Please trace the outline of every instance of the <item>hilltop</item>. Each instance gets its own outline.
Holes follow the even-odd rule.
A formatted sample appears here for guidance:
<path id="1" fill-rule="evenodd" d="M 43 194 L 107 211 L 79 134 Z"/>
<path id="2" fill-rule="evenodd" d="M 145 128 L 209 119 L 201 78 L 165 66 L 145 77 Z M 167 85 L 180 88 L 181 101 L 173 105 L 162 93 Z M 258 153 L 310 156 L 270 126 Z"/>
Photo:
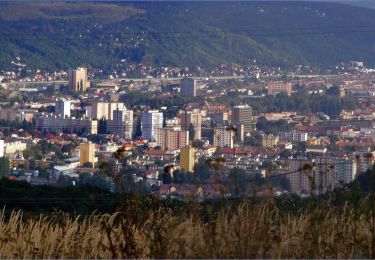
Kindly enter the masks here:
<path id="1" fill-rule="evenodd" d="M 110 70 L 114 64 L 124 60 L 135 63 L 172 66 L 199 65 L 208 67 L 224 63 L 234 63 L 245 64 L 255 59 L 258 63 L 279 66 L 301 64 L 325 66 L 334 65 L 342 61 L 362 60 L 371 65 L 375 65 L 375 10 L 334 3 L 308 2 L 280 2 L 148 2 L 82 3 L 0 3 L 0 69 L 9 68 L 12 60 L 18 56 L 31 68 L 66 68 L 71 66 L 88 65 Z"/>

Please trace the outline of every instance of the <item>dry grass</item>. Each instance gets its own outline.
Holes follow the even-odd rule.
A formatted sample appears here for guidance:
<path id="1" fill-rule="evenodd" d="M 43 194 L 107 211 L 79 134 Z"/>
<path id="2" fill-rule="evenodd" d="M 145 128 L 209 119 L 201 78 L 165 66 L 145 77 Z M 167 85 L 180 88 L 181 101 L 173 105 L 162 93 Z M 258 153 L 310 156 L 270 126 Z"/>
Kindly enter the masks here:
<path id="1" fill-rule="evenodd" d="M 13 212 L 9 218 L 2 217 L 0 224 L 0 258 L 372 258 L 374 253 L 374 215 L 372 209 L 361 212 L 347 206 L 338 211 L 326 206 L 320 206 L 306 213 L 292 214 L 281 214 L 271 201 L 257 206 L 244 202 L 233 212 L 224 211 L 204 222 L 193 208 L 191 215 L 176 216 L 169 210 L 158 208 L 153 209 L 147 219 L 138 223 L 125 212 L 119 212 L 112 215 L 101 214 L 81 219 L 72 219 L 61 212 L 48 217 L 41 216 L 35 219 L 23 219 L 22 212 Z"/>

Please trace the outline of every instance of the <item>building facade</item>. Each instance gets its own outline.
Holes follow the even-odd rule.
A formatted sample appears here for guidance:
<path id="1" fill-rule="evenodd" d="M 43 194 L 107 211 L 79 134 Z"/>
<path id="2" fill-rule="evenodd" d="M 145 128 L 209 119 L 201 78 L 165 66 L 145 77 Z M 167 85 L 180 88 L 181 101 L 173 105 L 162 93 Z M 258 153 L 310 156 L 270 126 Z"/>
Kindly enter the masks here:
<path id="1" fill-rule="evenodd" d="M 235 139 L 235 132 L 232 131 L 227 128 L 229 127 L 223 126 L 218 126 L 220 127 L 215 127 L 213 133 L 213 142 L 214 146 L 219 147 L 228 147 L 233 148 Z"/>
<path id="2" fill-rule="evenodd" d="M 59 116 L 66 117 L 70 117 L 71 113 L 71 101 L 68 100 L 58 99 L 55 102 L 55 114 Z"/>
<path id="3" fill-rule="evenodd" d="M 180 149 L 180 167 L 182 171 L 187 172 L 192 172 L 194 171 L 195 159 L 195 148 L 189 147 L 185 147 Z"/>
<path id="4" fill-rule="evenodd" d="M 20 141 L 17 141 L 13 142 L 3 143 L 3 155 L 13 155 L 13 154 L 22 152 L 27 149 L 27 144 Z"/>
<path id="5" fill-rule="evenodd" d="M 190 111 L 183 111 L 180 115 L 180 121 L 182 129 L 186 131 L 188 131 L 192 134 L 190 136 L 191 140 L 199 140 L 201 139 L 202 117 L 201 113 L 199 109 L 194 109 Z"/>
<path id="6" fill-rule="evenodd" d="M 197 93 L 197 81 L 192 78 L 185 78 L 181 80 L 181 84 L 180 86 L 181 92 L 184 96 L 189 97 L 196 97 Z"/>
<path id="7" fill-rule="evenodd" d="M 89 117 L 93 119 L 100 120 L 100 119 L 111 120 L 113 119 L 113 111 L 117 109 L 126 109 L 126 107 L 124 103 L 118 102 L 110 102 L 96 101 L 92 103 L 91 110 Z"/>
<path id="8" fill-rule="evenodd" d="M 80 166 L 82 166 L 86 163 L 91 163 L 94 167 L 95 161 L 95 144 L 90 142 L 88 143 L 81 143 L 80 146 Z"/>
<path id="9" fill-rule="evenodd" d="M 277 82 L 272 82 L 268 84 L 268 95 L 276 95 L 283 92 L 290 96 L 292 91 L 292 87 L 291 83 Z"/>
<path id="10" fill-rule="evenodd" d="M 150 110 L 146 112 L 143 112 L 142 115 L 141 126 L 142 136 L 143 136 L 150 140 L 156 140 L 156 135 L 158 130 L 162 128 L 163 128 L 163 113 L 158 111 L 159 110 Z"/>
<path id="11" fill-rule="evenodd" d="M 82 133 L 97 134 L 98 124 L 98 120 L 87 119 L 83 119 L 67 118 L 59 116 L 48 114 L 42 114 L 37 116 L 35 122 L 36 128 L 47 131 L 60 132 L 66 131 L 67 132 L 77 132 Z"/>
<path id="12" fill-rule="evenodd" d="M 88 80 L 87 68 L 79 68 L 75 69 L 69 69 L 68 73 L 69 83 L 69 89 L 76 92 L 81 92 L 86 90 L 90 86 L 90 82 Z"/>
<path id="13" fill-rule="evenodd" d="M 269 135 L 265 135 L 267 136 L 263 136 L 262 141 L 262 146 L 265 148 L 272 148 L 276 146 L 277 146 L 279 139 L 277 136 Z"/>
<path id="14" fill-rule="evenodd" d="M 167 150 L 175 150 L 183 148 L 189 145 L 189 132 L 176 128 L 164 128 L 158 130 L 156 139 L 157 145 L 161 146 L 162 149 Z"/>
<path id="15" fill-rule="evenodd" d="M 289 141 L 302 142 L 306 142 L 308 139 L 308 134 L 305 132 L 293 131 L 289 131 L 291 132 L 280 132 L 279 135 L 280 139 L 283 140 Z"/>
<path id="16" fill-rule="evenodd" d="M 237 124 L 242 124 L 244 127 L 244 132 L 247 133 L 251 131 L 252 129 L 253 116 L 252 115 L 252 107 L 247 105 L 239 105 L 234 107 L 233 106 L 232 115 L 232 123 Z"/>
<path id="17" fill-rule="evenodd" d="M 321 156 L 315 157 L 313 161 L 310 161 L 306 159 L 294 159 L 289 161 L 289 172 L 291 173 L 286 176 L 289 181 L 291 192 L 302 193 L 321 192 L 327 191 L 351 182 L 354 180 L 357 174 L 357 163 L 354 157 L 342 157 L 330 156 Z M 311 165 L 308 167 L 305 165 Z"/>
<path id="18" fill-rule="evenodd" d="M 113 114 L 112 119 L 107 121 L 107 131 L 112 134 L 115 134 L 122 138 L 128 139 L 132 139 L 133 135 L 133 110 L 128 110 L 124 108 L 120 109 L 117 109 L 113 110 Z"/>

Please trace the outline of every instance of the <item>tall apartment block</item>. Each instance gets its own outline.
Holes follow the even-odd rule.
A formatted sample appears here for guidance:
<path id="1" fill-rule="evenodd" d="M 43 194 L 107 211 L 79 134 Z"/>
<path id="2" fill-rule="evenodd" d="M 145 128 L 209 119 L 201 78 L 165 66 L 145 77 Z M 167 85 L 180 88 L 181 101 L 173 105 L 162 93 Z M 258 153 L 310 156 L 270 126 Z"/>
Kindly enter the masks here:
<path id="1" fill-rule="evenodd" d="M 107 131 L 110 133 L 115 134 L 122 138 L 128 139 L 132 139 L 133 135 L 133 110 L 128 110 L 125 108 L 120 108 L 122 109 L 117 109 L 113 110 L 113 114 L 112 119 L 107 121 Z"/>
<path id="2" fill-rule="evenodd" d="M 162 128 L 163 128 L 163 113 L 158 111 L 159 110 L 150 110 L 142 113 L 141 126 L 142 136 L 143 136 L 150 140 L 156 140 L 156 135 L 158 130 Z"/>
<path id="3" fill-rule="evenodd" d="M 99 120 L 101 119 L 112 120 L 113 118 L 113 111 L 117 109 L 126 109 L 126 106 L 121 102 L 110 102 L 96 101 L 92 103 L 91 108 L 91 113 L 88 115 L 90 118 Z"/>
<path id="4" fill-rule="evenodd" d="M 189 132 L 194 133 L 194 135 L 190 135 L 191 140 L 200 140 L 201 138 L 202 117 L 201 113 L 199 109 L 194 109 L 191 111 L 183 111 L 180 115 L 180 121 L 182 129 L 186 131 L 191 131 Z"/>
<path id="5" fill-rule="evenodd" d="M 88 143 L 81 143 L 79 149 L 80 147 L 80 165 L 82 166 L 86 163 L 88 162 L 92 164 L 94 167 L 95 161 L 95 144 L 90 142 Z"/>
<path id="6" fill-rule="evenodd" d="M 87 68 L 79 68 L 75 69 L 69 69 L 68 73 L 69 83 L 69 89 L 70 89 L 77 92 L 82 92 L 86 90 L 86 89 L 90 87 L 90 83 L 88 80 Z"/>
<path id="7" fill-rule="evenodd" d="M 70 100 L 58 99 L 55 102 L 55 114 L 59 116 L 68 117 L 70 117 L 71 113 L 71 102 Z"/>
<path id="8" fill-rule="evenodd" d="M 195 159 L 195 149 L 191 147 L 184 147 L 186 148 L 181 148 L 180 153 L 180 167 L 182 171 L 187 172 L 192 172 L 194 171 Z"/>
<path id="9" fill-rule="evenodd" d="M 186 147 L 189 143 L 189 132 L 176 128 L 162 128 L 157 131 L 157 135 L 156 140 L 157 144 L 163 149 L 168 150 L 175 150 Z"/>
<path id="10" fill-rule="evenodd" d="M 227 126 L 220 126 L 214 128 L 213 141 L 214 146 L 221 147 L 227 147 L 232 148 L 234 147 L 235 137 L 235 133 L 229 129 L 228 128 Z"/>
<path id="11" fill-rule="evenodd" d="M 252 107 L 247 105 L 237 105 L 239 106 L 234 106 L 232 110 L 232 116 L 231 120 L 233 124 L 242 124 L 244 128 L 244 132 L 247 133 L 251 131 L 252 129 L 253 120 L 252 111 Z"/>
<path id="12" fill-rule="evenodd" d="M 180 86 L 181 92 L 184 96 L 189 97 L 196 97 L 197 93 L 197 81 L 192 78 L 185 78 L 181 80 L 181 82 Z"/>

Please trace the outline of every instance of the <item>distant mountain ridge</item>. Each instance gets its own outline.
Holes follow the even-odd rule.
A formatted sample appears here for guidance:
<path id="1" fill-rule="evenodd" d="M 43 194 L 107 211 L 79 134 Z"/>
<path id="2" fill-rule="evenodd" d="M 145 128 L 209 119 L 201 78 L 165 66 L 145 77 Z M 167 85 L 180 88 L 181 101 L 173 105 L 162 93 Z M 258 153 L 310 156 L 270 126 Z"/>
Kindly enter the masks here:
<path id="1" fill-rule="evenodd" d="M 156 2 L 72 3 L 42 3 L 32 4 L 0 3 L 0 69 L 9 68 L 12 60 L 18 56 L 31 68 L 65 68 L 85 64 L 110 70 L 113 65 L 123 59 L 136 63 L 171 66 L 214 66 L 224 63 L 236 63 L 245 64 L 255 59 L 260 63 L 279 66 L 301 64 L 328 66 L 342 61 L 361 60 L 375 66 L 375 10 L 334 3 L 308 2 L 288 2 L 282 1 L 266 2 Z"/>

